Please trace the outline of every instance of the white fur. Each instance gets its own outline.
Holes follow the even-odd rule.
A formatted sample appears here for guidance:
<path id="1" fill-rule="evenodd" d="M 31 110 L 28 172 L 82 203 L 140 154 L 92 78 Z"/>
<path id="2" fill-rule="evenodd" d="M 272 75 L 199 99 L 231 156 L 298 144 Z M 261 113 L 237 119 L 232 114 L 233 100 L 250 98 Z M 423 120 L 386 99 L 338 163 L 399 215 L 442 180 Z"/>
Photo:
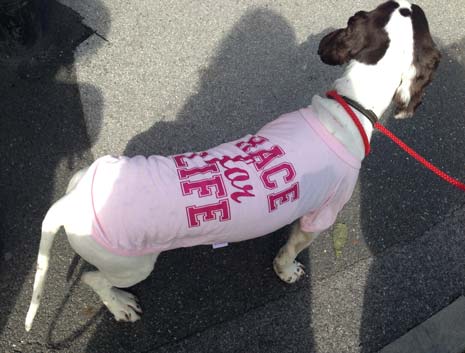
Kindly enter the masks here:
<path id="1" fill-rule="evenodd" d="M 411 5 L 408 1 L 404 0 L 396 0 L 396 1 L 399 5 L 401 10 L 401 8 L 406 8 L 411 9 Z"/>
<path id="2" fill-rule="evenodd" d="M 348 64 L 342 77 L 335 81 L 333 87 L 339 93 L 355 100 L 367 109 L 371 110 L 380 118 L 391 102 L 395 91 L 399 89 L 405 102 L 409 103 L 410 97 L 409 88 L 415 73 L 413 63 L 413 32 L 411 18 L 402 16 L 399 12 L 401 8 L 410 8 L 410 4 L 406 1 L 397 1 L 402 6 L 395 10 L 385 28 L 390 39 L 389 47 L 381 60 L 375 65 L 369 65 L 353 60 Z M 337 137 L 348 149 L 351 153 L 359 158 L 364 158 L 364 148 L 362 139 L 357 129 L 340 105 L 333 101 L 314 96 L 312 104 L 318 112 L 318 116 L 327 129 Z M 360 113 L 355 111 L 367 134 L 370 139 L 373 128 L 370 122 Z M 354 140 L 358 143 L 353 144 Z"/>
<path id="3" fill-rule="evenodd" d="M 97 267 L 98 271 L 84 274 L 83 281 L 94 289 L 117 320 L 136 321 L 141 311 L 134 296 L 113 287 L 129 287 L 145 279 L 152 272 L 158 253 L 137 257 L 126 257 L 113 254 L 95 242 L 91 236 L 91 216 L 74 210 L 89 209 L 85 206 L 89 201 L 89 196 L 78 193 L 75 188 L 86 171 L 77 172 L 70 183 L 66 195 L 51 207 L 43 222 L 37 272 L 35 277 L 32 301 L 26 319 L 25 328 L 29 331 L 40 301 L 48 266 L 50 251 L 54 235 L 60 227 L 64 226 L 69 241 L 74 250 L 87 261 Z M 397 9 L 386 27 L 391 41 L 386 54 L 376 65 L 367 65 L 353 60 L 348 65 L 342 77 L 335 81 L 334 87 L 338 92 L 355 100 L 367 108 L 372 110 L 380 117 L 386 109 L 400 84 L 403 99 L 408 100 L 408 85 L 413 73 L 411 69 L 413 50 L 413 36 L 410 18 L 401 16 Z M 316 95 L 311 102 L 320 120 L 331 133 L 346 146 L 350 153 L 360 159 L 364 158 L 364 148 L 360 134 L 346 112 L 336 102 Z M 274 268 L 279 277 L 285 281 L 291 283 L 299 279 L 304 273 L 302 265 L 295 261 L 296 256 L 314 240 L 318 234 L 301 232 L 299 225 L 295 225 L 289 240 L 281 249 L 274 262 Z M 372 133 L 371 123 L 361 114 L 355 110 L 369 138 Z M 406 1 L 399 1 L 402 7 L 411 7 Z"/>
<path id="4" fill-rule="evenodd" d="M 343 76 L 335 81 L 334 87 L 340 94 L 347 95 L 361 104 L 366 108 L 372 110 L 379 116 L 381 116 L 391 101 L 392 97 L 392 93 L 396 91 L 404 75 L 410 76 L 409 74 L 413 59 L 413 31 L 410 17 L 405 17 L 399 14 L 399 9 L 392 14 L 391 19 L 385 27 L 390 39 L 390 43 L 386 53 L 380 61 L 375 65 L 369 65 L 353 60 L 350 62 Z M 354 81 L 358 84 L 353 85 Z"/>

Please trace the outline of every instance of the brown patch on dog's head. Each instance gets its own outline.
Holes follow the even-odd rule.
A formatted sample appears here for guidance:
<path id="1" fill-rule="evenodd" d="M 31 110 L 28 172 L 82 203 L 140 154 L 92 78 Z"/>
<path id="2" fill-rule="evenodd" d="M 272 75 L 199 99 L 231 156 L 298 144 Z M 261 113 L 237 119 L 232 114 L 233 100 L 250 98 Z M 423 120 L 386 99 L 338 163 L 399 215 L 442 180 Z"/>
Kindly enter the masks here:
<path id="1" fill-rule="evenodd" d="M 412 9 L 411 13 L 407 13 L 403 16 L 411 16 L 414 36 L 414 48 L 412 65 L 408 73 L 405 74 L 399 87 L 394 96 L 394 102 L 396 105 L 396 118 L 404 118 L 411 117 L 420 104 L 425 88 L 431 81 L 441 59 L 441 53 L 437 48 L 431 36 L 427 20 L 423 11 L 418 5 L 412 5 Z"/>
<path id="2" fill-rule="evenodd" d="M 346 28 L 335 30 L 324 37 L 319 44 L 318 54 L 323 62 L 330 65 L 342 65 L 354 59 L 362 63 L 374 65 L 384 56 L 389 46 L 389 37 L 384 28 L 388 22 L 393 11 L 399 7 L 399 4 L 394 1 L 389 1 L 380 5 L 374 10 L 369 12 L 359 11 L 349 18 Z"/>

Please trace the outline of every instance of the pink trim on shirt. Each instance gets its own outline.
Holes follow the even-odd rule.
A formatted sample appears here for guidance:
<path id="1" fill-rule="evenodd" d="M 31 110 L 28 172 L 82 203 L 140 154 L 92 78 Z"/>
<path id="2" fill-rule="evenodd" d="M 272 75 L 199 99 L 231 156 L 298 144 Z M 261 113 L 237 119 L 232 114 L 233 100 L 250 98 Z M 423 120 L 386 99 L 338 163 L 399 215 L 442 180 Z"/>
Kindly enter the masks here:
<path id="1" fill-rule="evenodd" d="M 332 134 L 326 129 L 319 119 L 315 117 L 315 113 L 312 107 L 299 109 L 299 112 L 305 120 L 312 128 L 333 151 L 345 162 L 352 166 L 353 168 L 360 169 L 361 165 L 361 161 L 351 154 L 343 144 Z"/>

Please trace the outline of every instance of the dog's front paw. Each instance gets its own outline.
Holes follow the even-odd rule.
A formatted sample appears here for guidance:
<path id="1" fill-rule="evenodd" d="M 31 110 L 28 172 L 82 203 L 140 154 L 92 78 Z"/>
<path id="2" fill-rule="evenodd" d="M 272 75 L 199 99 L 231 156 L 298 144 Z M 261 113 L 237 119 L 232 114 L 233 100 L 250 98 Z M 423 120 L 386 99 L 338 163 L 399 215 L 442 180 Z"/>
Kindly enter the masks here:
<path id="1" fill-rule="evenodd" d="M 273 267 L 275 272 L 281 280 L 287 283 L 293 283 L 300 279 L 305 273 L 303 265 L 297 261 L 294 260 L 293 263 L 287 266 L 281 266 L 274 260 Z"/>
<path id="2" fill-rule="evenodd" d="M 142 314 L 142 310 L 137 302 L 137 298 L 132 294 L 122 290 L 115 288 L 111 288 L 109 292 L 109 296 L 103 302 L 114 316 L 117 321 L 123 321 L 134 322 L 140 319 L 140 316 L 137 314 Z"/>

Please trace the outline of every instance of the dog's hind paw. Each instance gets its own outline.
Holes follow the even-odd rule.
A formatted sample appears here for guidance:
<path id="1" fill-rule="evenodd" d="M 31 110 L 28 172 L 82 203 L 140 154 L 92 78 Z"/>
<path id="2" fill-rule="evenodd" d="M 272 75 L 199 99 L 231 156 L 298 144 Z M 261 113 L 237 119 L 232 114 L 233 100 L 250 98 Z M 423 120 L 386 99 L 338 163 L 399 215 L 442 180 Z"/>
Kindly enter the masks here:
<path id="1" fill-rule="evenodd" d="M 276 264 L 276 261 L 274 264 L 274 269 L 276 273 L 280 279 L 287 283 L 293 283 L 300 279 L 305 273 L 304 268 L 304 266 L 299 262 L 294 260 L 292 264 L 286 267 L 281 267 Z"/>
<path id="2" fill-rule="evenodd" d="M 111 288 L 109 292 L 109 297 L 107 298 L 103 302 L 114 316 L 117 321 L 121 321 L 134 322 L 140 319 L 140 315 L 142 312 L 141 308 L 137 301 L 137 298 L 132 294 L 122 290 L 115 288 Z"/>

